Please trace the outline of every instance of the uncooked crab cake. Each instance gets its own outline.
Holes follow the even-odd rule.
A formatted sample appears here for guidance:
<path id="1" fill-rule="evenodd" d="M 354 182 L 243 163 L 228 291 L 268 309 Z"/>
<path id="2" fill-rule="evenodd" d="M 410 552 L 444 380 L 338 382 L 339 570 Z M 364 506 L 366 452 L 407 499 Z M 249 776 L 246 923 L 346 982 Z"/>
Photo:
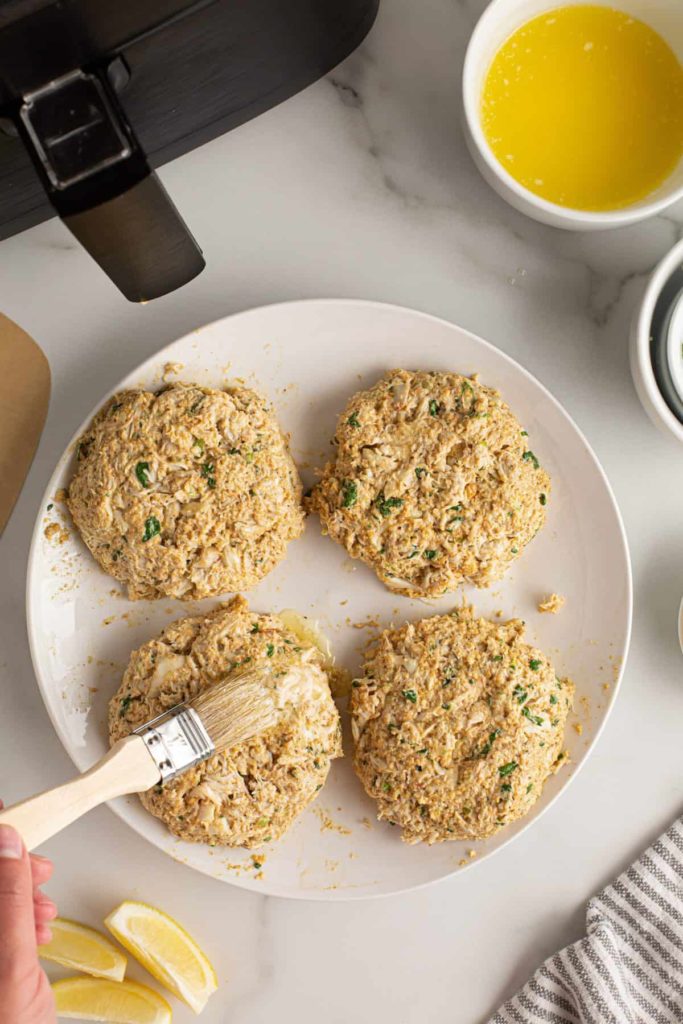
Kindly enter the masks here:
<path id="1" fill-rule="evenodd" d="M 68 491 L 68 506 L 80 534 L 102 569 L 126 585 L 130 599 L 168 597 L 194 599 L 247 589 L 259 581 L 283 559 L 288 542 L 303 532 L 300 479 L 270 405 L 255 391 L 238 385 L 219 390 L 187 384 L 177 384 L 156 392 L 130 390 L 115 394 L 100 412 L 79 441 L 77 466 Z"/>
<path id="2" fill-rule="evenodd" d="M 517 619 L 502 623 L 475 617 L 470 607 L 448 615 L 427 618 L 381 634 L 364 667 L 364 676 L 353 683 L 351 694 L 352 727 L 355 744 L 355 769 L 369 795 L 377 801 L 378 817 L 401 827 L 403 839 L 409 843 L 483 839 L 528 813 L 540 795 L 546 779 L 561 765 L 565 722 L 573 700 L 573 683 L 558 679 L 549 658 L 523 641 L 524 624 Z"/>
<path id="3" fill-rule="evenodd" d="M 543 524 L 551 483 L 529 446 L 527 434 L 496 390 L 456 373 L 391 371 L 373 387 L 354 396 L 341 416 L 335 436 L 336 452 L 313 491 L 309 508 L 319 514 L 325 531 L 345 547 L 349 554 L 366 562 L 390 590 L 413 596 L 437 596 L 468 582 L 482 588 L 502 576 Z"/>
<path id="4" fill-rule="evenodd" d="M 111 744 L 155 716 L 216 683 L 244 664 L 264 670 L 264 685 L 272 687 L 280 717 L 277 724 L 256 737 L 216 754 L 162 787 L 157 787 L 139 797 L 147 810 L 162 820 L 173 834 L 185 840 L 223 846 L 252 848 L 281 837 L 324 785 L 332 759 L 342 755 L 339 716 L 328 686 L 328 662 L 316 646 L 306 644 L 276 615 L 253 613 L 242 596 L 208 614 L 182 619 L 168 626 L 160 635 L 133 652 L 121 685 L 109 704 L 109 731 Z"/>

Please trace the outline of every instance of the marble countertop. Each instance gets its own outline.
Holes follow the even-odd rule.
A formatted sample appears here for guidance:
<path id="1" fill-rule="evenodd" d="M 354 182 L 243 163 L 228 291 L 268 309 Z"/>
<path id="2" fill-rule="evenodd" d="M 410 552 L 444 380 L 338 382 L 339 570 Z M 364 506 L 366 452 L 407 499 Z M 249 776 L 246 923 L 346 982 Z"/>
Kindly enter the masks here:
<path id="1" fill-rule="evenodd" d="M 246 126 L 163 168 L 161 175 L 206 253 L 208 268 L 180 292 L 141 307 L 127 303 L 55 220 L 0 244 L 0 308 L 41 342 L 52 364 L 54 388 L 48 424 L 26 487 L 0 545 L 0 792 L 8 803 L 68 777 L 72 766 L 53 732 L 33 678 L 25 630 L 23 595 L 29 537 L 44 485 L 69 436 L 97 399 L 136 363 L 193 327 L 243 308 L 286 299 L 316 296 L 366 297 L 409 305 L 453 320 L 506 350 L 545 383 L 582 427 L 606 469 L 624 516 L 633 560 L 636 599 L 633 645 L 621 695 L 592 758 L 559 803 L 497 858 L 426 890 L 381 900 L 336 905 L 280 901 L 225 886 L 166 859 L 104 807 L 47 846 L 58 867 L 50 889 L 64 915 L 97 924 L 120 899 L 137 896 L 170 910 L 200 939 L 216 963 L 223 984 L 202 1019 L 207 1024 L 303 1024 L 392 1021 L 402 1024 L 466 1024 L 482 1020 L 550 953 L 581 935 L 585 902 L 682 810 L 683 780 L 679 721 L 683 720 L 683 666 L 674 628 L 683 584 L 683 450 L 652 427 L 639 406 L 628 371 L 628 323 L 650 270 L 683 232 L 683 206 L 632 229 L 588 235 L 564 233 L 536 224 L 507 207 L 480 179 L 467 154 L 459 127 L 459 78 L 466 41 L 485 0 L 385 0 L 376 25 L 363 47 L 326 79 Z M 179 1007 L 178 1024 L 195 1018 Z"/>

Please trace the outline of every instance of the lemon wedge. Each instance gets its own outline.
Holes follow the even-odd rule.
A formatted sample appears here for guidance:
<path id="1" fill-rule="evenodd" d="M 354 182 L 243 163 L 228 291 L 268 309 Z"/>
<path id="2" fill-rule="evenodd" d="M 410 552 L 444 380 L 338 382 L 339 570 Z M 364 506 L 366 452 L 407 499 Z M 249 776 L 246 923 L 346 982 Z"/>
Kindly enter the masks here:
<path id="1" fill-rule="evenodd" d="M 125 901 L 106 918 L 105 924 L 115 937 L 154 977 L 191 1008 L 196 1013 L 201 1012 L 210 996 L 217 988 L 217 979 L 213 966 L 200 948 L 182 927 L 170 916 L 143 902 Z"/>
<path id="2" fill-rule="evenodd" d="M 123 953 L 112 944 L 110 940 L 99 932 L 79 923 L 65 919 L 57 918 L 51 922 L 52 939 L 50 943 L 38 947 L 39 956 L 44 959 L 91 975 L 116 981 L 123 981 L 128 960 Z"/>
<path id="3" fill-rule="evenodd" d="M 147 986 L 130 981 L 119 982 L 101 979 L 74 977 L 54 982 L 52 988 L 55 998 L 57 1016 L 63 1018 L 121 1024 L 170 1024 L 172 1017 L 171 1007 L 164 998 Z"/>

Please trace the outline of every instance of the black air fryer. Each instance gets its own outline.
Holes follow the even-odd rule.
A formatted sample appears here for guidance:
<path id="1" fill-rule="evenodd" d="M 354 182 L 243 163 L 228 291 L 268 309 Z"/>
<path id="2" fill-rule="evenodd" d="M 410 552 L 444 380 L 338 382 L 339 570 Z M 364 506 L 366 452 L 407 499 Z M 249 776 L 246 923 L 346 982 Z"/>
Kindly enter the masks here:
<path id="1" fill-rule="evenodd" d="M 193 279 L 204 267 L 200 249 L 152 169 L 271 108 L 329 71 L 360 43 L 374 20 L 379 0 L 51 0 L 0 0 L 0 238 L 7 237 L 57 213 L 128 299 L 141 302 L 164 294 Z"/>

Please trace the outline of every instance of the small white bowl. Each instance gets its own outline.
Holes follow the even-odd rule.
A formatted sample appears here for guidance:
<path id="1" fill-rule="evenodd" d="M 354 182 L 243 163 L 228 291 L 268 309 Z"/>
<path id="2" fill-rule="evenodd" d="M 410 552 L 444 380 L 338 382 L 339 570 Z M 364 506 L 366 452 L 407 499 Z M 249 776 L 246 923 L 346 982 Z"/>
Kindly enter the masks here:
<path id="1" fill-rule="evenodd" d="M 582 0 L 492 0 L 478 21 L 468 45 L 463 72 L 463 116 L 465 136 L 471 154 L 482 175 L 493 188 L 516 209 L 543 223 L 570 230 L 595 230 L 625 226 L 658 213 L 683 197 L 683 158 L 675 170 L 659 188 L 644 200 L 616 211 L 590 212 L 561 206 L 541 198 L 518 183 L 498 161 L 487 142 L 481 124 L 481 99 L 485 77 L 495 54 L 508 37 L 522 25 L 538 14 L 572 3 L 586 3 Z M 617 0 L 604 6 L 615 7 L 647 23 L 664 38 L 679 58 L 683 61 L 683 3 L 679 0 Z"/>
<path id="2" fill-rule="evenodd" d="M 683 424 L 672 411 L 662 395 L 652 366 L 651 343 L 653 314 L 658 300 L 665 286 L 677 269 L 683 265 L 683 239 L 673 247 L 656 267 L 648 283 L 641 303 L 632 321 L 630 339 L 630 361 L 633 380 L 642 405 L 655 426 L 683 443 Z"/>

